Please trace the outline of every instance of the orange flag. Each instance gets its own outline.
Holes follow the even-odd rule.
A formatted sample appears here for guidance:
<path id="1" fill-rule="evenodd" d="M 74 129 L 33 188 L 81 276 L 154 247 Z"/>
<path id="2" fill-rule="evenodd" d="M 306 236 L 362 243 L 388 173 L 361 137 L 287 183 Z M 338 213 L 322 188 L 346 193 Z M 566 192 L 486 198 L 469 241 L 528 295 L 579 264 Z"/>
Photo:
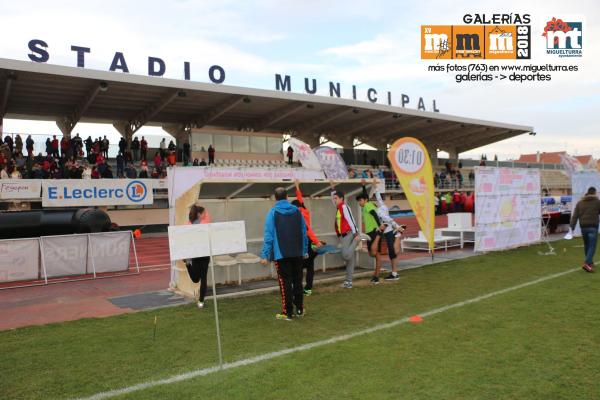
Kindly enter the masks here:
<path id="1" fill-rule="evenodd" d="M 421 230 L 428 241 L 430 250 L 433 251 L 434 247 L 434 233 L 435 217 L 433 172 L 430 158 L 427 150 L 423 143 L 416 139 L 411 137 L 404 137 L 393 143 L 388 154 L 388 158 L 401 185 L 406 195 L 408 201 L 416 217 Z"/>

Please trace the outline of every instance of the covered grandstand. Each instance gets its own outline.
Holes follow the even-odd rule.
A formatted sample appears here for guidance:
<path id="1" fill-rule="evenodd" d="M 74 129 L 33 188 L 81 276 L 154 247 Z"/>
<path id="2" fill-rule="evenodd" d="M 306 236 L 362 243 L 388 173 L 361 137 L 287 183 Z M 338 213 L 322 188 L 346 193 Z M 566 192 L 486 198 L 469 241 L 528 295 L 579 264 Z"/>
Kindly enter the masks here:
<path id="1" fill-rule="evenodd" d="M 438 113 L 338 98 L 230 86 L 143 76 L 4 59 L 0 59 L 0 122 L 5 118 L 55 121 L 63 134 L 68 138 L 78 122 L 110 123 L 129 141 L 142 126 L 159 126 L 179 140 L 188 138 L 193 129 L 213 128 L 235 132 L 292 134 L 314 147 L 325 141 L 332 141 L 350 150 L 357 143 L 364 143 L 381 150 L 386 150 L 387 145 L 399 137 L 409 135 L 417 138 L 427 145 L 432 157 L 436 158 L 438 150 L 447 151 L 452 159 L 457 159 L 460 153 L 519 135 L 533 132 L 533 127 L 452 116 Z"/>

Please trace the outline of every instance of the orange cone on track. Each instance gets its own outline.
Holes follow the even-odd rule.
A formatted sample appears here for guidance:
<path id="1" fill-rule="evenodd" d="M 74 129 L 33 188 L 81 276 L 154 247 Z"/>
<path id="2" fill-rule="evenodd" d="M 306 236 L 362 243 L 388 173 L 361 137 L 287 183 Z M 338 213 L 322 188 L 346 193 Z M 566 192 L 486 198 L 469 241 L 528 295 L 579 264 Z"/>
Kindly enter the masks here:
<path id="1" fill-rule="evenodd" d="M 417 315 L 415 315 L 409 318 L 409 322 L 414 323 L 421 323 L 423 320 L 423 318 Z"/>

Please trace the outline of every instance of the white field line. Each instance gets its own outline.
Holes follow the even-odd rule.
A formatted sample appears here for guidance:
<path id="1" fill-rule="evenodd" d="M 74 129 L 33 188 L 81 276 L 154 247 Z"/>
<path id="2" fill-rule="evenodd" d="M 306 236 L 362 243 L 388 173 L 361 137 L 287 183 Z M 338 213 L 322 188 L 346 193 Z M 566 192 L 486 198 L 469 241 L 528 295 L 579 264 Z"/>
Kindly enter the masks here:
<path id="1" fill-rule="evenodd" d="M 323 340 L 305 344 L 300 346 L 263 354 L 258 356 L 232 362 L 224 363 L 222 367 L 217 366 L 201 369 L 193 370 L 189 372 L 172 376 L 164 379 L 149 381 L 118 389 L 98 393 L 88 397 L 79 398 L 79 400 L 96 400 L 105 399 L 138 391 L 158 386 L 170 384 L 187 380 L 215 373 L 221 370 L 226 370 L 249 365 L 276 358 L 289 354 L 300 352 L 327 345 L 349 340 L 361 336 L 398 326 L 409 322 L 409 317 L 405 317 L 400 319 L 343 335 L 336 336 Z M 456 308 L 475 303 L 500 295 L 560 277 L 579 270 L 579 267 L 562 272 L 546 276 L 521 284 L 492 292 L 473 298 L 434 309 L 418 314 L 422 317 L 427 317 L 447 311 Z"/>

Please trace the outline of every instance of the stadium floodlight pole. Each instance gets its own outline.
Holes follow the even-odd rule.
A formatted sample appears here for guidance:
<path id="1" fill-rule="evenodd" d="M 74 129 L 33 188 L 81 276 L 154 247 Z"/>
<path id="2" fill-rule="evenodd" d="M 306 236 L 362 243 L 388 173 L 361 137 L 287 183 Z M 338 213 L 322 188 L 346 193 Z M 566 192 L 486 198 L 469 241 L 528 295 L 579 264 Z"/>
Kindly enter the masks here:
<path id="1" fill-rule="evenodd" d="M 215 281 L 214 264 L 212 248 L 212 239 L 211 230 L 210 227 L 208 232 L 209 236 L 209 248 L 210 264 L 212 284 L 212 290 L 214 309 L 215 318 L 215 322 L 217 341 L 217 346 L 219 362 L 219 368 L 223 370 L 223 365 L 222 348 L 220 331 L 217 300 L 216 285 Z"/>

